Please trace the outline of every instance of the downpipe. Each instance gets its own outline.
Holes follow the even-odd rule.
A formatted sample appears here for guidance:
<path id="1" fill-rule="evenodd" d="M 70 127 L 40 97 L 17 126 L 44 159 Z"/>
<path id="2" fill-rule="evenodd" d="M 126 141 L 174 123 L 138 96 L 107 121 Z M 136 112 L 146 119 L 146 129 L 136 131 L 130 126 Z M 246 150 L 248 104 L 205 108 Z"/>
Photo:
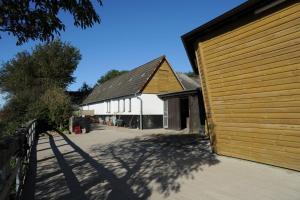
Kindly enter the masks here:
<path id="1" fill-rule="evenodd" d="M 143 128 L 143 122 L 142 118 L 143 112 L 143 103 L 142 99 L 138 96 L 137 95 L 136 93 L 135 96 L 140 102 L 140 130 L 144 129 Z"/>

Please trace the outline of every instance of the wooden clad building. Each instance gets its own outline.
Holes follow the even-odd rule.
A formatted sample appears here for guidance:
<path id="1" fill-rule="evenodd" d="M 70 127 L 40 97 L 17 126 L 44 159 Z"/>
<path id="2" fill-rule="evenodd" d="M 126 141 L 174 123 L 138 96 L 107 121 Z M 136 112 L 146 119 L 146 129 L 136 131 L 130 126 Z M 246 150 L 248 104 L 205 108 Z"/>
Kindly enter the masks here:
<path id="1" fill-rule="evenodd" d="M 165 129 L 169 129 L 178 130 L 186 129 L 190 133 L 203 133 L 205 121 L 205 112 L 202 94 L 201 88 L 199 84 L 199 76 L 193 77 L 194 78 L 189 77 L 183 73 L 177 73 L 177 76 L 181 82 L 185 90 L 182 91 L 159 94 L 158 97 L 164 101 L 164 108 L 163 125 Z"/>
<path id="2" fill-rule="evenodd" d="M 195 72 L 200 74 L 209 130 L 214 149 L 217 153 L 288 168 L 300 171 L 300 5 L 299 0 L 251 0 L 194 30 L 181 36 L 191 63 Z"/>

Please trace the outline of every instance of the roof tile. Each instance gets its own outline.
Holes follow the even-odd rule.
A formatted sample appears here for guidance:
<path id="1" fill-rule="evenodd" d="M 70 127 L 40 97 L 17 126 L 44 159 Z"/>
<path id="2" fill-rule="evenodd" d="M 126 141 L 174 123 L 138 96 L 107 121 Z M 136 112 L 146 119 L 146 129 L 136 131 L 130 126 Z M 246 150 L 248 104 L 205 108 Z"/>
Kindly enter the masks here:
<path id="1" fill-rule="evenodd" d="M 107 81 L 102 84 L 95 87 L 90 95 L 84 100 L 82 104 L 89 104 L 120 97 L 133 95 L 140 92 L 149 79 L 165 58 L 165 56 L 161 56 L 128 72 Z"/>

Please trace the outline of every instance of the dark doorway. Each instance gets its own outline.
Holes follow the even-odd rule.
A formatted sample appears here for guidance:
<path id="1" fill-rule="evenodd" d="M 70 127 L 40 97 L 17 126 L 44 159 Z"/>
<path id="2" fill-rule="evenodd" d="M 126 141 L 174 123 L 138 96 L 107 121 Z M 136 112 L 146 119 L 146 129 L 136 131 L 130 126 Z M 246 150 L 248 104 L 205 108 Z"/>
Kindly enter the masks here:
<path id="1" fill-rule="evenodd" d="M 187 125 L 188 121 L 187 119 L 189 118 L 189 102 L 188 98 L 183 98 L 181 99 L 180 100 L 180 111 L 181 125 L 181 129 L 184 129 L 188 127 Z"/>

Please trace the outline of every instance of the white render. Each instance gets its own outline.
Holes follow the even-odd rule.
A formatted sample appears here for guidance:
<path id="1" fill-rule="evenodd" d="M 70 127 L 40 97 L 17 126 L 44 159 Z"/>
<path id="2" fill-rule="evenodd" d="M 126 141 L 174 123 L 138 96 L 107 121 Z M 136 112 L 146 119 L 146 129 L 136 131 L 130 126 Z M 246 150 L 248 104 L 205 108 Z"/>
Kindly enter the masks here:
<path id="1" fill-rule="evenodd" d="M 94 110 L 94 114 L 97 115 L 140 115 L 141 109 L 141 100 L 143 106 L 142 110 L 142 114 L 145 115 L 163 115 L 163 101 L 155 94 L 140 94 L 136 96 L 126 96 L 128 97 L 114 99 L 86 105 L 81 107 L 82 110 Z M 129 110 L 129 105 L 130 105 L 129 101 L 131 100 L 131 110 Z M 110 111 L 109 108 L 109 103 L 110 105 Z M 124 107 L 125 104 L 125 109 Z"/>
<path id="2" fill-rule="evenodd" d="M 146 115 L 163 115 L 163 100 L 162 100 L 155 94 L 142 94 L 141 96 L 143 103 L 143 114 Z"/>

